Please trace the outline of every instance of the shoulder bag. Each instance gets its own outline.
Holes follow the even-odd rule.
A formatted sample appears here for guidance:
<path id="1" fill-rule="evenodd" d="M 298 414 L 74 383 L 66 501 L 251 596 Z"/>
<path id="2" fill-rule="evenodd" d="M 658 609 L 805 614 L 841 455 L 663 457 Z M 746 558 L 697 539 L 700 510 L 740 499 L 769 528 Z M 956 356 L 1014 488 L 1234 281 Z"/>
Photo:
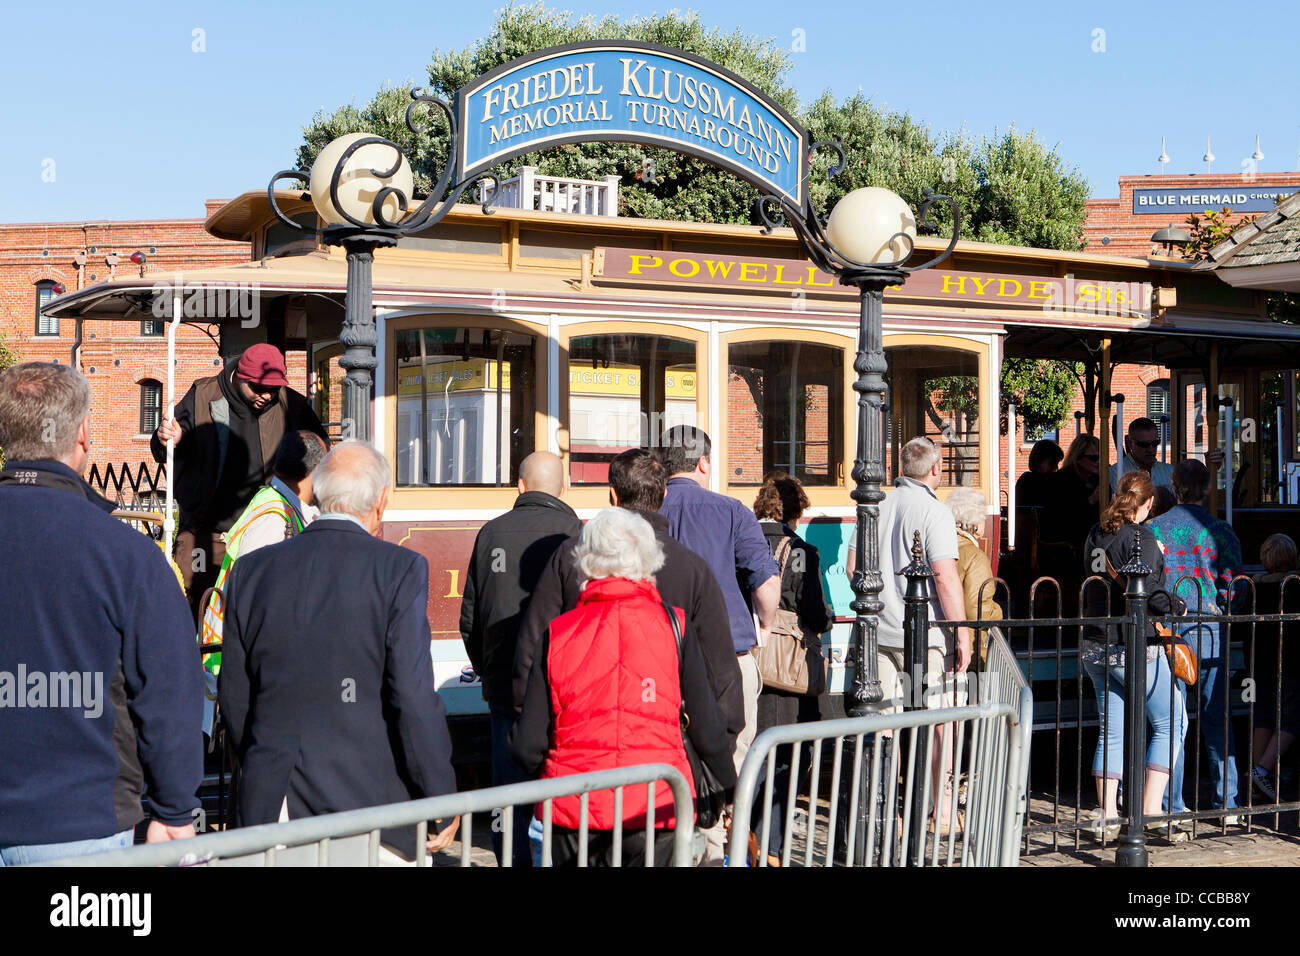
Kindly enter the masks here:
<path id="1" fill-rule="evenodd" d="M 795 610 L 777 609 L 767 642 L 753 650 L 761 678 L 765 687 L 801 695 L 816 695 L 825 689 L 825 664 L 821 649 L 820 637 L 807 631 L 802 625 Z M 775 553 L 780 567 L 780 580 L 784 582 L 786 569 L 793 546 L 793 539 L 787 536 L 779 544 Z"/>
<path id="2" fill-rule="evenodd" d="M 684 693 L 681 693 L 680 722 L 683 744 L 694 782 L 696 815 L 695 824 L 704 829 L 713 828 L 721 818 L 726 802 L 726 792 L 714 774 L 699 756 L 687 732 L 691 720 L 686 709 Z M 679 667 L 679 693 L 681 671 L 684 659 L 681 627 L 675 612 L 666 602 L 661 602 L 668 616 L 677 646 Z"/>
<path id="3" fill-rule="evenodd" d="M 1163 644 L 1175 677 L 1189 685 L 1194 685 L 1198 678 L 1198 662 L 1194 651 L 1186 641 L 1174 634 L 1171 628 L 1164 622 L 1151 622 Z M 1107 554 L 1105 560 L 1108 575 L 1122 587 L 1126 586 L 1126 582 L 1113 566 Z"/>

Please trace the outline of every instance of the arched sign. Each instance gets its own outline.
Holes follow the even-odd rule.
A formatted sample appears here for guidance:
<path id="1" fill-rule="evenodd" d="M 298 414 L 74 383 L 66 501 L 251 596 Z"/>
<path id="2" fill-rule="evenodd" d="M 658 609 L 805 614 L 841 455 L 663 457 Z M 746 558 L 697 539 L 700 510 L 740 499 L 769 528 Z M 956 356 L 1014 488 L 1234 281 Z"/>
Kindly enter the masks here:
<path id="1" fill-rule="evenodd" d="M 456 164 L 463 181 L 516 156 L 564 143 L 598 141 L 626 141 L 654 145 L 702 158 L 803 209 L 806 193 L 808 134 L 788 113 L 746 81 L 723 68 L 685 52 L 651 44 L 592 41 L 537 51 L 505 64 L 473 80 L 456 93 L 458 134 Z"/>

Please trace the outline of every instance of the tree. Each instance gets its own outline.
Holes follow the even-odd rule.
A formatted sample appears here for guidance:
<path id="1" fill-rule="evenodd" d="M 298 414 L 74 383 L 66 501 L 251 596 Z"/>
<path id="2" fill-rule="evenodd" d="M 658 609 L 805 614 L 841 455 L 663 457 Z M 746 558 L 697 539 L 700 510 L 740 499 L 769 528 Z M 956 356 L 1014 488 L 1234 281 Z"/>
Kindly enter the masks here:
<path id="1" fill-rule="evenodd" d="M 964 218 L 963 236 L 985 241 L 1063 249 L 1080 249 L 1088 181 L 1031 133 L 1007 132 L 975 140 L 963 131 L 938 135 L 906 113 L 883 109 L 859 93 L 838 102 L 826 92 L 802 108 L 789 81 L 791 55 L 773 39 L 704 27 L 696 12 L 666 14 L 622 20 L 610 14 L 599 19 L 549 9 L 541 2 L 501 9 L 490 33 L 468 49 L 435 53 L 428 67 L 428 90 L 445 100 L 471 79 L 520 55 L 550 46 L 596 39 L 619 39 L 657 43 L 702 56 L 742 76 L 805 124 L 814 141 L 841 137 L 848 164 L 840 175 L 828 182 L 824 174 L 832 157 L 822 152 L 813 158 L 812 197 L 824 211 L 846 192 L 868 184 L 889 188 L 917 207 L 925 187 L 938 188 L 957 200 Z M 492 170 L 501 178 L 509 178 L 523 165 L 535 166 L 544 175 L 591 179 L 612 173 L 620 175 L 620 216 L 728 223 L 751 223 L 758 189 L 709 163 L 657 147 L 611 142 L 569 144 L 517 158 Z M 409 96 L 403 87 L 384 87 L 362 108 L 351 104 L 315 115 L 296 154 L 299 168 L 308 169 L 323 145 L 348 132 L 369 131 L 393 140 L 407 150 L 420 194 L 431 188 L 447 159 L 449 133 L 441 117 L 433 117 L 429 131 L 413 136 L 403 122 Z M 646 158 L 655 163 L 656 183 L 647 185 L 634 178 Z M 946 208 L 935 208 L 940 235 L 952 235 Z"/>
<path id="2" fill-rule="evenodd" d="M 626 39 L 670 46 L 704 57 L 739 74 L 791 112 L 797 111 L 797 97 L 786 79 L 791 67 L 790 55 L 771 39 L 760 40 L 738 30 L 728 33 L 703 27 L 697 13 L 670 13 L 621 21 L 615 16 L 577 18 L 539 3 L 500 9 L 492 32 L 466 51 L 436 52 L 428 68 L 430 92 L 445 100 L 471 79 L 522 54 L 555 45 L 598 39 Z M 492 170 L 502 180 L 515 174 L 520 166 L 535 166 L 544 175 L 591 179 L 613 172 L 621 176 L 619 215 L 673 220 L 750 223 L 757 189 L 709 163 L 667 150 L 629 142 L 570 144 L 516 158 Z M 389 87 L 381 90 L 365 107 L 344 106 L 330 114 L 319 113 L 306 129 L 297 157 L 299 168 L 307 169 L 325 143 L 344 133 L 369 130 L 392 140 L 408 151 L 419 191 L 427 191 L 436 180 L 447 155 L 449 137 L 445 122 L 436 118 L 429 132 L 414 138 L 403 122 L 409 96 L 404 89 Z M 634 177 L 646 158 L 655 162 L 656 182 L 647 186 Z"/>
<path id="3" fill-rule="evenodd" d="M 1009 427 L 1006 418 L 1009 400 L 1014 397 L 1018 400 L 1017 413 L 1023 420 L 1025 439 L 1031 441 L 1041 438 L 1044 432 L 1062 426 L 1069 412 L 1072 400 L 1079 386 L 1079 378 L 1083 373 L 1083 364 L 1052 360 L 1012 358 L 1004 360 L 1001 370 L 1000 389 L 1002 397 L 1000 411 L 1001 431 L 1004 435 Z"/>

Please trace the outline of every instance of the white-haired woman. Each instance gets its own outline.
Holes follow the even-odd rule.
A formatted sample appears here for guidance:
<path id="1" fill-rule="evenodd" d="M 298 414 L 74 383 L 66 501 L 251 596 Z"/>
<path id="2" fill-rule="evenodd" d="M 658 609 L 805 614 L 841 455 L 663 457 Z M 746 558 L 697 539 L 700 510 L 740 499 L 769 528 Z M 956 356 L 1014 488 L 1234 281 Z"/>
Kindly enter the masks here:
<path id="1" fill-rule="evenodd" d="M 648 521 L 627 509 L 606 508 L 585 525 L 575 557 L 585 580 L 576 608 L 553 619 L 535 657 L 521 713 L 511 737 L 512 753 L 523 770 L 552 777 L 651 763 L 665 763 L 678 768 L 694 787 L 683 739 L 682 710 L 690 717 L 686 730 L 699 757 L 726 787 L 736 779 L 724 717 L 710 686 L 703 657 L 693 632 L 686 631 L 682 610 L 672 607 L 684 636 L 679 649 L 664 601 L 655 587 L 654 574 L 663 564 L 663 552 Z M 613 791 L 590 793 L 588 865 L 608 865 L 615 822 Z M 637 865 L 645 854 L 646 787 L 624 788 L 622 813 L 624 865 Z M 580 815 L 579 797 L 555 798 L 552 862 L 555 866 L 576 864 Z M 666 863 L 671 852 L 675 822 L 671 790 L 660 784 L 655 795 L 655 860 Z"/>
<path id="2" fill-rule="evenodd" d="M 946 502 L 955 520 L 958 536 L 958 553 L 957 568 L 964 596 L 965 617 L 970 620 L 999 620 L 1003 617 L 1002 610 L 995 599 L 995 586 L 991 583 L 984 585 L 994 577 L 990 561 L 980 544 L 988 508 L 987 499 L 979 490 L 964 487 L 952 490 Z M 988 631 L 982 628 L 978 637 L 979 658 L 982 664 L 987 658 Z"/>

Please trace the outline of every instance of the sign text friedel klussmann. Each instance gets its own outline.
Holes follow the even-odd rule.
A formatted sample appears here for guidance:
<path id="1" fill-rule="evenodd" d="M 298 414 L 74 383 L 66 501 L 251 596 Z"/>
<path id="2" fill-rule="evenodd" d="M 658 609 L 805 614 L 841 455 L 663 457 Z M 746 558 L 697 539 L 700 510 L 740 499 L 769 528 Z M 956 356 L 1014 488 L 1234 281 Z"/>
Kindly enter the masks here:
<path id="1" fill-rule="evenodd" d="M 807 134 L 781 108 L 738 77 L 691 55 L 659 47 L 598 42 L 544 50 L 507 64 L 479 78 L 458 92 L 459 166 L 464 179 L 517 155 L 565 142 L 619 140 L 656 145 L 697 156 L 724 167 L 802 207 Z"/>

